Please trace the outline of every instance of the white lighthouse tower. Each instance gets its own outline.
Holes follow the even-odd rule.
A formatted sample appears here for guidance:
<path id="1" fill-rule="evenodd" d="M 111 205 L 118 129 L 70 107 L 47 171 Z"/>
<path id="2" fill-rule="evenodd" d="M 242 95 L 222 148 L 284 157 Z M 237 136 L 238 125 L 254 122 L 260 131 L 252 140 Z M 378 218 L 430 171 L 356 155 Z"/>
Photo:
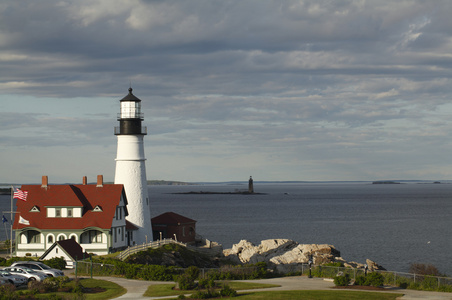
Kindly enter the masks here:
<path id="1" fill-rule="evenodd" d="M 116 159 L 115 184 L 123 184 L 128 202 L 127 209 L 129 214 L 126 219 L 139 229 L 129 233 L 129 244 L 141 244 L 145 242 L 153 240 L 150 210 L 150 205 L 148 195 L 143 138 L 147 133 L 146 127 L 142 127 L 143 114 L 141 112 L 141 100 L 132 94 L 132 88 L 129 88 L 129 94 L 120 100 L 120 112 L 118 116 L 119 127 L 115 127 L 115 134 L 117 137 L 117 155 Z"/>

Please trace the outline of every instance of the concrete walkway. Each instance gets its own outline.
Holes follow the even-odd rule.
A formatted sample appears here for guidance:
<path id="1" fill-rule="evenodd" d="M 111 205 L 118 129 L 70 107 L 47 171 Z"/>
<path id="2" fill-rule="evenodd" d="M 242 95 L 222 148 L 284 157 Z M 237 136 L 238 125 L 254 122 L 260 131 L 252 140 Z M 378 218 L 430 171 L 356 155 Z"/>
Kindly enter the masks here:
<path id="1" fill-rule="evenodd" d="M 328 290 L 334 287 L 333 281 L 328 279 L 300 277 L 289 277 L 254 280 L 243 281 L 246 282 L 253 282 L 280 285 L 280 287 L 262 289 L 246 290 L 239 291 L 239 293 L 262 291 L 276 291 L 299 290 Z M 101 279 L 110 281 L 122 286 L 127 289 L 127 293 L 115 299 L 148 299 L 146 300 L 165 298 L 169 298 L 168 296 L 164 297 L 144 297 L 143 295 L 147 288 L 151 285 L 161 284 L 166 282 L 154 281 L 149 281 L 135 280 L 112 277 L 94 277 L 97 279 Z M 405 294 L 399 300 L 414 300 L 418 299 L 441 300 L 452 300 L 452 293 L 432 292 L 393 288 L 389 288 L 386 292 Z"/>

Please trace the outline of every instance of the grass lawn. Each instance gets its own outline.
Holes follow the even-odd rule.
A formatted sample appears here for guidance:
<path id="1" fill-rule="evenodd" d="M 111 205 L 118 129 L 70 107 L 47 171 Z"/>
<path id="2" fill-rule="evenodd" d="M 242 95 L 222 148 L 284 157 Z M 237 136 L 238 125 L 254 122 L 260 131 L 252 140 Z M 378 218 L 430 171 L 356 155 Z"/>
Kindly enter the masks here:
<path id="1" fill-rule="evenodd" d="M 89 300 L 97 300 L 110 299 L 118 297 L 126 293 L 127 291 L 126 289 L 120 286 L 115 283 L 108 281 L 96 279 L 86 279 L 81 279 L 80 282 L 84 288 L 101 288 L 106 290 L 98 293 L 85 293 L 84 296 Z M 45 293 L 34 296 L 38 298 L 48 299 L 50 295 L 58 295 L 63 297 L 70 295 L 76 295 L 72 293 L 56 292 L 51 293 Z M 69 285 L 73 285 L 73 282 L 70 282 Z"/>
<path id="2" fill-rule="evenodd" d="M 304 290 L 302 291 L 275 291 L 263 292 L 249 293 L 245 295 L 239 295 L 236 300 L 258 300 L 262 299 L 283 300 L 296 300 L 300 299 L 307 300 L 332 300 L 336 299 L 359 300 L 394 300 L 400 297 L 404 294 L 372 292 L 350 291 L 328 291 Z"/>
<path id="3" fill-rule="evenodd" d="M 173 290 L 174 284 L 161 284 L 157 285 L 150 285 L 144 295 L 148 297 L 156 297 L 169 296 L 194 293 L 196 292 L 196 290 L 186 291 L 177 290 Z M 256 283 L 238 282 L 232 281 L 227 283 L 232 289 L 237 290 L 257 289 L 264 288 L 279 287 L 279 285 L 267 284 Z"/>

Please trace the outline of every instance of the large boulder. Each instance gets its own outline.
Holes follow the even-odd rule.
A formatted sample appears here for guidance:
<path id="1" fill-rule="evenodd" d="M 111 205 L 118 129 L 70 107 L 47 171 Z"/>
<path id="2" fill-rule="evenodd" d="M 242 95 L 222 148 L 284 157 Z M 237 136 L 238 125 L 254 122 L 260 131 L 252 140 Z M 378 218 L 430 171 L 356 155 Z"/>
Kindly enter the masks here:
<path id="1" fill-rule="evenodd" d="M 234 244 L 231 249 L 227 249 L 223 251 L 226 258 L 243 263 L 250 263 L 265 262 L 279 272 L 284 272 L 285 266 L 292 266 L 300 264 L 307 263 L 312 255 L 314 264 L 322 264 L 336 261 L 336 258 L 340 258 L 340 252 L 331 245 L 323 244 L 300 244 L 288 239 L 271 239 L 269 240 L 264 240 L 257 246 L 246 240 L 241 240 L 238 244 Z"/>

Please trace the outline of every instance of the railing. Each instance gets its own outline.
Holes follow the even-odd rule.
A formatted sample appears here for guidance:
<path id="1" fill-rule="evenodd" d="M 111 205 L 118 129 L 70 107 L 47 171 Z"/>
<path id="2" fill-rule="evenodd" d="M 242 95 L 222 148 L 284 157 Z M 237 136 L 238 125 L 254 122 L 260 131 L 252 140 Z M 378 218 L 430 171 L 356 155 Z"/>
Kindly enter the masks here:
<path id="1" fill-rule="evenodd" d="M 147 135 L 147 127 L 142 125 L 141 130 L 139 134 L 146 135 Z M 119 126 L 115 126 L 117 127 L 114 127 L 114 134 L 117 135 L 121 134 L 121 131 Z"/>
<path id="2" fill-rule="evenodd" d="M 131 112 L 125 111 L 127 112 L 122 112 L 117 114 L 117 119 L 118 121 L 122 119 L 139 119 L 143 120 L 144 119 L 144 115 L 143 113 L 139 113 L 134 111 L 129 111 Z"/>
<path id="3" fill-rule="evenodd" d="M 384 284 L 386 285 L 406 288 L 414 285 L 420 287 L 420 289 L 433 290 L 438 290 L 442 287 L 448 286 L 452 290 L 452 278 L 439 276 L 425 275 L 393 271 L 376 270 L 375 272 L 382 274 L 384 279 Z M 355 281 L 357 276 L 365 275 L 366 271 L 364 269 L 360 268 L 340 267 L 332 266 L 312 265 L 310 268 L 309 264 L 302 264 L 297 266 L 293 266 L 292 270 L 287 271 L 294 273 L 301 272 L 301 274 L 307 275 L 310 273 L 315 277 L 332 278 L 339 275 L 348 274 L 353 282 Z"/>
<path id="4" fill-rule="evenodd" d="M 120 253 L 117 257 L 118 259 L 123 260 L 124 260 L 129 256 L 133 254 L 137 253 L 141 251 L 144 251 L 150 248 L 157 248 L 163 245 L 170 244 L 177 244 L 181 245 L 185 247 L 187 246 L 186 244 L 172 239 L 162 239 L 164 240 L 160 240 L 142 244 L 129 247 L 125 250 L 121 252 Z"/>

